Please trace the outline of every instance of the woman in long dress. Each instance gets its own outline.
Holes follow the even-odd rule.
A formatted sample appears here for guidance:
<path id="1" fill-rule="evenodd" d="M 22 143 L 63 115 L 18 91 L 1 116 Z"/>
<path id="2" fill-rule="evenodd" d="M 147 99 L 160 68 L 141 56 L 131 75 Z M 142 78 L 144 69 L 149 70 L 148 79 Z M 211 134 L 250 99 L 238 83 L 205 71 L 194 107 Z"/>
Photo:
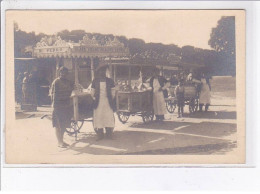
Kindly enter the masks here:
<path id="1" fill-rule="evenodd" d="M 92 88 L 91 93 L 94 100 L 94 104 L 93 123 L 95 129 L 97 129 L 98 140 L 100 140 L 104 138 L 104 128 L 106 131 L 106 135 L 108 138 L 112 138 L 112 133 L 115 126 L 115 120 L 114 116 L 115 106 L 115 99 L 114 101 L 115 96 L 114 89 L 115 85 L 113 80 L 107 76 L 106 75 L 107 66 L 102 66 L 97 69 L 96 73 L 95 78 L 92 83 Z"/>
<path id="2" fill-rule="evenodd" d="M 207 78 L 203 75 L 201 79 L 201 89 L 199 99 L 199 111 L 202 111 L 203 106 L 205 105 L 205 111 L 208 111 L 209 106 L 211 102 L 211 94 L 210 96 L 211 86 L 209 80 L 209 78 Z"/>
<path id="3" fill-rule="evenodd" d="M 162 91 L 166 90 L 167 86 L 167 81 L 163 76 L 159 75 L 159 71 L 157 68 L 154 73 L 154 75 L 150 80 L 150 85 L 152 89 L 153 95 L 153 108 L 155 116 L 156 116 L 156 120 L 164 120 L 164 114 L 168 113 L 167 112 L 165 104 L 165 99 L 164 92 Z"/>

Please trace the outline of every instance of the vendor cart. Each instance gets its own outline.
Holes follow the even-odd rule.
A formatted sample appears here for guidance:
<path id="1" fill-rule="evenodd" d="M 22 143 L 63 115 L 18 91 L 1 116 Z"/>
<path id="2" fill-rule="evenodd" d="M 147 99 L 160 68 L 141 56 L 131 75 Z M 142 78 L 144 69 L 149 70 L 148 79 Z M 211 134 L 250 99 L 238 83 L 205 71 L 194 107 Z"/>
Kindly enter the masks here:
<path id="1" fill-rule="evenodd" d="M 87 90 L 78 92 L 76 94 L 74 90 L 71 97 L 72 102 L 74 98 L 74 102 L 76 97 L 77 98 L 78 104 L 78 110 L 75 115 L 75 109 L 74 112 L 74 116 L 71 121 L 71 125 L 70 128 L 66 128 L 66 132 L 70 135 L 75 135 L 76 139 L 77 137 L 77 135 L 85 122 L 91 122 L 93 121 L 92 116 L 93 118 L 93 100 L 90 93 Z M 75 102 L 74 104 L 74 108 L 76 106 Z M 77 116 L 77 120 L 73 119 L 76 118 Z"/>
<path id="2" fill-rule="evenodd" d="M 118 91 L 116 97 L 117 112 L 118 118 L 122 123 L 126 123 L 131 115 L 133 115 L 131 116 L 137 115 L 142 117 L 144 123 L 148 122 L 153 120 L 154 115 L 153 111 L 152 96 L 152 92 L 147 90 L 145 91 L 130 92 L 122 91 Z"/>
<path id="3" fill-rule="evenodd" d="M 33 49 L 33 56 L 37 59 L 47 62 L 50 67 L 50 72 L 49 73 L 52 78 L 51 83 L 59 74 L 58 69 L 62 66 L 69 68 L 69 80 L 76 86 L 71 96 L 71 100 L 73 101 L 73 116 L 70 127 L 65 130 L 70 134 L 75 134 L 76 138 L 85 121 L 92 121 L 93 114 L 92 99 L 89 90 L 84 88 L 88 88 L 91 82 L 94 78 L 94 71 L 98 64 L 105 63 L 109 66 L 110 71 L 115 70 L 111 64 L 111 57 L 129 57 L 129 49 L 116 38 L 107 40 L 105 44 L 100 42 L 94 37 L 92 38 L 86 35 L 78 43 L 63 40 L 58 36 L 43 37 L 36 45 Z M 108 58 L 108 63 L 103 59 Z"/>
<path id="4" fill-rule="evenodd" d="M 199 100 L 199 94 L 197 86 L 195 84 L 191 84 L 187 83 L 188 84 L 184 84 L 184 93 L 185 105 L 188 105 L 189 107 L 189 112 L 192 113 L 196 112 L 198 110 Z"/>
<path id="5" fill-rule="evenodd" d="M 198 110 L 199 98 L 199 88 L 197 84 L 188 82 L 184 84 L 184 95 L 185 105 L 188 105 L 189 107 L 189 112 L 192 113 L 196 112 Z M 167 98 L 165 98 L 166 106 L 167 110 L 169 113 L 173 113 L 175 110 L 177 106 L 177 99 L 175 95 L 175 90 L 176 86 L 170 86 L 168 89 L 168 94 L 169 94 Z"/>
<path id="6" fill-rule="evenodd" d="M 169 97 L 165 98 L 166 108 L 169 113 L 173 113 L 175 111 L 177 104 L 177 99 L 175 95 L 175 87 L 177 86 L 171 86 L 167 89 L 168 91 L 168 96 Z"/>

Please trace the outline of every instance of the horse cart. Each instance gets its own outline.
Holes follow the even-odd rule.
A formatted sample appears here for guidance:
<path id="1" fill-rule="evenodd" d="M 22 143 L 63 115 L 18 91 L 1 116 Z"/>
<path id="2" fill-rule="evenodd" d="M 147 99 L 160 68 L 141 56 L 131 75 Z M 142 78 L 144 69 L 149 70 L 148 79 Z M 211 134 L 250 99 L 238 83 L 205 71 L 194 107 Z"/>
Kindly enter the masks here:
<path id="1" fill-rule="evenodd" d="M 132 92 L 122 91 L 118 91 L 116 95 L 116 99 L 117 113 L 119 121 L 123 123 L 123 124 L 126 123 L 131 115 L 133 116 L 136 115 L 141 116 L 144 123 L 148 122 L 153 120 L 154 115 L 153 110 L 152 97 L 152 93 L 149 89 L 145 91 L 138 91 Z"/>

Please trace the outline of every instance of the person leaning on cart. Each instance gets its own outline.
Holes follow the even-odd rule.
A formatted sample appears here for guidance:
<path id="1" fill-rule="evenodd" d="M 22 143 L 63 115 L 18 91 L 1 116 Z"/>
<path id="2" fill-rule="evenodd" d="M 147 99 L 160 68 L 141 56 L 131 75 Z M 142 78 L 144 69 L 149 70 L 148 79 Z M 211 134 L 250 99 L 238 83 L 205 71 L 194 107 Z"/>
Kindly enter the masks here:
<path id="1" fill-rule="evenodd" d="M 115 123 L 114 112 L 116 108 L 115 103 L 115 91 L 114 89 L 115 85 L 113 80 L 107 76 L 107 70 L 108 70 L 106 65 L 100 65 L 97 69 L 96 71 L 95 78 L 92 82 L 92 87 L 91 94 L 94 100 L 93 124 L 98 136 L 97 141 L 103 139 L 104 137 L 104 129 L 105 127 L 107 139 L 108 138 L 112 138 L 112 133 L 115 126 Z"/>
<path id="2" fill-rule="evenodd" d="M 51 98 L 52 102 L 53 112 L 52 117 L 53 127 L 55 127 L 56 131 L 56 135 L 58 142 L 58 146 L 63 148 L 68 146 L 68 144 L 63 141 L 64 131 L 65 133 L 66 128 L 70 127 L 72 115 L 73 115 L 72 109 L 72 105 L 70 97 L 73 89 L 73 83 L 67 79 L 68 73 L 68 69 L 65 67 L 61 67 L 59 70 L 59 77 L 54 80 L 51 86 L 50 93 Z"/>
<path id="3" fill-rule="evenodd" d="M 155 69 L 154 74 L 154 75 L 150 80 L 150 85 L 152 89 L 153 95 L 153 107 L 154 113 L 156 117 L 156 120 L 164 120 L 164 114 L 166 114 L 165 97 L 164 90 L 166 90 L 167 86 L 167 80 L 161 75 L 159 75 L 160 71 L 159 69 Z"/>

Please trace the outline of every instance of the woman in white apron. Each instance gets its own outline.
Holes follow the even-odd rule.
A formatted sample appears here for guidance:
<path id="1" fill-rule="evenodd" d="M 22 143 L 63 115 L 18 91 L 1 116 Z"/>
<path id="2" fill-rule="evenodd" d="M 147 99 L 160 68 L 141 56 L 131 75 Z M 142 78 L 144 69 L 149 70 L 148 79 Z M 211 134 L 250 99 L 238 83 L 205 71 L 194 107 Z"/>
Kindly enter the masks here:
<path id="1" fill-rule="evenodd" d="M 205 78 L 205 77 L 203 74 L 201 81 L 201 89 L 199 99 L 199 111 L 202 111 L 203 106 L 205 105 L 205 111 L 209 111 L 208 110 L 211 100 L 210 101 L 211 96 L 210 94 L 211 88 L 209 80 L 209 78 Z"/>
<path id="2" fill-rule="evenodd" d="M 164 120 L 164 114 L 168 113 L 167 112 L 165 104 L 165 97 L 164 90 L 169 86 L 165 83 L 167 83 L 167 80 L 163 77 L 159 75 L 159 71 L 157 68 L 154 73 L 155 73 L 155 76 L 151 78 L 150 83 L 151 88 L 152 86 L 153 98 L 153 107 L 154 113 L 156 117 L 156 120 Z"/>
<path id="3" fill-rule="evenodd" d="M 106 135 L 108 138 L 112 138 L 112 133 L 115 126 L 115 120 L 114 116 L 115 106 L 115 97 L 114 86 L 115 88 L 114 82 L 112 79 L 107 77 L 106 74 L 107 67 L 105 66 L 101 66 L 103 67 L 98 68 L 96 72 L 95 78 L 92 83 L 92 88 L 91 93 L 94 100 L 94 101 L 93 124 L 95 129 L 97 129 L 98 140 L 100 140 L 104 138 L 104 128 L 106 131 Z"/>

